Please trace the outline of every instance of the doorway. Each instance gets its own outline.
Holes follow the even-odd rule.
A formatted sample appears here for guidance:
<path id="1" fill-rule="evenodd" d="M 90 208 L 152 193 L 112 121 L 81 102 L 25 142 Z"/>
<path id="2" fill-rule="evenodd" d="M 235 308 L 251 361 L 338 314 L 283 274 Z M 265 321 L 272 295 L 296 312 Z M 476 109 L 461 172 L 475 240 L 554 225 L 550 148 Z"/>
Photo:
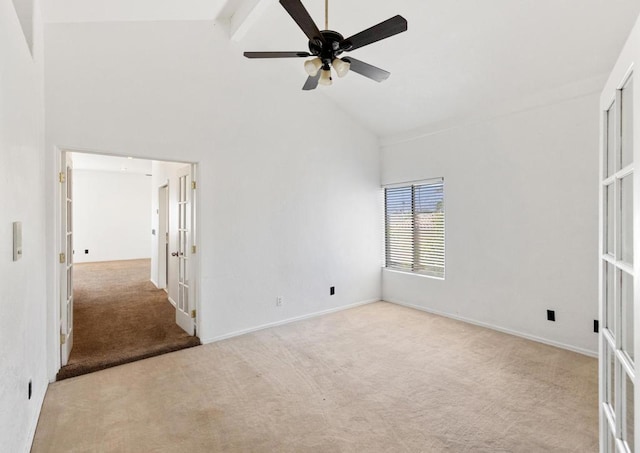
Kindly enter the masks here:
<path id="1" fill-rule="evenodd" d="M 192 291 L 185 292 L 185 282 L 195 281 L 197 268 L 194 227 L 195 212 L 193 176 L 196 164 L 166 162 L 70 151 L 64 151 L 62 155 L 61 190 L 60 232 L 64 232 L 64 273 L 60 272 L 60 355 L 62 367 L 56 378 L 61 379 L 200 344 L 196 334 L 196 298 Z M 170 247 L 179 247 L 182 254 L 174 260 L 191 264 L 173 266 Z"/>

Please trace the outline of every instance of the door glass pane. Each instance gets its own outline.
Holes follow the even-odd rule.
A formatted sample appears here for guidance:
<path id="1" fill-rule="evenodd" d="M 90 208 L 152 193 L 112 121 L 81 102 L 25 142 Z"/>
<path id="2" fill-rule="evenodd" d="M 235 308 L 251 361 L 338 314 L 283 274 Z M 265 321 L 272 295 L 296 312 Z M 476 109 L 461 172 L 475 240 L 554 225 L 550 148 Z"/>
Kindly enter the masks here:
<path id="1" fill-rule="evenodd" d="M 615 363 L 614 358 L 613 351 L 608 345 L 605 349 L 606 372 L 605 379 L 606 377 L 605 388 L 605 400 L 611 407 L 613 415 L 615 412 Z"/>
<path id="2" fill-rule="evenodd" d="M 620 184 L 620 226 L 621 230 L 620 234 L 621 248 L 621 259 L 626 262 L 632 264 L 633 262 L 633 177 L 633 173 L 621 179 Z"/>
<path id="3" fill-rule="evenodd" d="M 625 167 L 633 162 L 633 78 L 630 78 L 621 93 L 621 137 L 621 168 Z"/>
<path id="4" fill-rule="evenodd" d="M 623 271 L 619 271 L 620 276 L 621 290 L 620 289 L 622 312 L 622 327 L 623 343 L 622 347 L 633 361 L 634 358 L 634 334 L 633 311 L 633 292 L 634 288 L 632 276 Z"/>
<path id="5" fill-rule="evenodd" d="M 613 265 L 609 263 L 605 263 L 605 269 L 604 284 L 606 285 L 605 292 L 605 308 L 606 312 L 605 327 L 611 331 L 615 335 L 615 269 Z"/>
<path id="6" fill-rule="evenodd" d="M 625 372 L 625 390 L 626 412 L 626 423 L 625 421 L 626 428 L 624 432 L 625 439 L 630 448 L 630 452 L 634 452 L 634 389 L 633 382 L 629 378 L 629 377 Z"/>
<path id="7" fill-rule="evenodd" d="M 615 230 L 614 225 L 615 225 L 614 196 L 614 185 L 612 184 L 604 187 L 604 198 L 605 206 L 604 210 L 605 216 L 604 220 L 605 238 L 605 253 L 612 255 L 615 254 L 614 248 L 615 244 L 614 239 Z"/>
<path id="8" fill-rule="evenodd" d="M 615 171 L 615 110 L 616 106 L 614 101 L 614 103 L 610 109 L 607 113 L 606 117 L 607 125 L 607 141 L 605 153 L 605 176 L 611 176 Z"/>
<path id="9" fill-rule="evenodd" d="M 607 440 L 606 444 L 607 448 L 607 453 L 615 453 L 615 438 L 613 434 L 607 426 Z"/>

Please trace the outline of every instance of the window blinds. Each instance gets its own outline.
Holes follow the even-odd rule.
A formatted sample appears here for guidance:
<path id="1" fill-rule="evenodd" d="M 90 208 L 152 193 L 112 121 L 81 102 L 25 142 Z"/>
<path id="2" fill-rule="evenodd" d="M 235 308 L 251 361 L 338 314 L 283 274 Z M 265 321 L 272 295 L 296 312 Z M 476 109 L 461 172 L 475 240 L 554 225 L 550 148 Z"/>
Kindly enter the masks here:
<path id="1" fill-rule="evenodd" d="M 387 268 L 444 278 L 445 254 L 444 184 L 443 178 L 426 182 L 385 188 L 385 255 Z"/>

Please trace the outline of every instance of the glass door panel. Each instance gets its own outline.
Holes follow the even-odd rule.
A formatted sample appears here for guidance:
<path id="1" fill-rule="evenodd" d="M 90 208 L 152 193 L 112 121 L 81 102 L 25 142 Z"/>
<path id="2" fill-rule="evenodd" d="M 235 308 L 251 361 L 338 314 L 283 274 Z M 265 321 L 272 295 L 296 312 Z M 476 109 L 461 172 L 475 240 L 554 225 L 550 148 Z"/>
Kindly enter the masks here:
<path id="1" fill-rule="evenodd" d="M 615 191 L 614 183 L 604 187 L 605 218 L 604 231 L 605 229 L 605 248 L 604 252 L 611 255 L 615 255 Z"/>
<path id="2" fill-rule="evenodd" d="M 621 91 L 621 123 L 620 125 L 621 129 L 620 134 L 621 138 L 620 155 L 620 169 L 624 168 L 633 162 L 633 80 L 631 77 Z"/>
<path id="3" fill-rule="evenodd" d="M 615 285 L 615 267 L 612 263 L 605 262 L 605 268 L 604 272 L 605 276 L 604 282 L 605 288 L 604 302 L 605 306 L 605 316 L 604 325 L 611 333 L 615 338 Z"/>
<path id="4" fill-rule="evenodd" d="M 634 452 L 634 387 L 633 382 L 625 372 L 625 383 L 624 387 L 625 391 L 625 404 L 626 408 L 625 413 L 625 423 L 624 438 L 631 452 Z"/>
<path id="5" fill-rule="evenodd" d="M 633 264 L 633 173 L 624 177 L 620 181 L 620 258 L 625 262 L 629 264 Z"/>
<path id="6" fill-rule="evenodd" d="M 633 304 L 634 302 L 633 298 L 634 290 L 633 277 L 624 271 L 619 271 L 620 275 L 620 295 L 622 307 L 622 348 L 633 362 L 634 358 L 634 330 L 633 313 L 634 309 Z"/>
<path id="7" fill-rule="evenodd" d="M 609 406 L 615 420 L 615 377 L 616 373 L 614 354 L 613 350 L 607 346 L 604 353 L 604 358 L 606 370 L 605 393 L 605 403 Z"/>
<path id="8" fill-rule="evenodd" d="M 606 178 L 614 174 L 616 170 L 615 161 L 616 161 L 615 154 L 615 115 L 616 105 L 615 102 L 606 113 L 605 117 L 606 121 L 606 139 L 604 167 L 605 168 L 604 177 Z"/>

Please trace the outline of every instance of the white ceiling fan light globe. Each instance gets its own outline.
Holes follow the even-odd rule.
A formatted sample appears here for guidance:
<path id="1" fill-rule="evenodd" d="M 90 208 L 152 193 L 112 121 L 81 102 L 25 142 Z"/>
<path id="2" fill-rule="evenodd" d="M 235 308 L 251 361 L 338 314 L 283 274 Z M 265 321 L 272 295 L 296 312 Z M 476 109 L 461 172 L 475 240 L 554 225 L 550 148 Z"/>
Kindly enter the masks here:
<path id="1" fill-rule="evenodd" d="M 304 68 L 308 75 L 312 77 L 315 77 L 321 68 L 323 64 L 321 60 L 321 59 L 316 57 L 310 60 L 305 61 L 304 66 Z"/>
<path id="2" fill-rule="evenodd" d="M 328 86 L 332 84 L 331 71 L 329 70 L 324 70 L 324 68 L 321 72 L 321 75 L 318 81 L 318 85 Z"/>
<path id="3" fill-rule="evenodd" d="M 339 78 L 346 76 L 349 71 L 350 67 L 350 63 L 341 59 L 337 58 L 336 58 L 332 61 L 332 65 L 335 70 Z"/>

